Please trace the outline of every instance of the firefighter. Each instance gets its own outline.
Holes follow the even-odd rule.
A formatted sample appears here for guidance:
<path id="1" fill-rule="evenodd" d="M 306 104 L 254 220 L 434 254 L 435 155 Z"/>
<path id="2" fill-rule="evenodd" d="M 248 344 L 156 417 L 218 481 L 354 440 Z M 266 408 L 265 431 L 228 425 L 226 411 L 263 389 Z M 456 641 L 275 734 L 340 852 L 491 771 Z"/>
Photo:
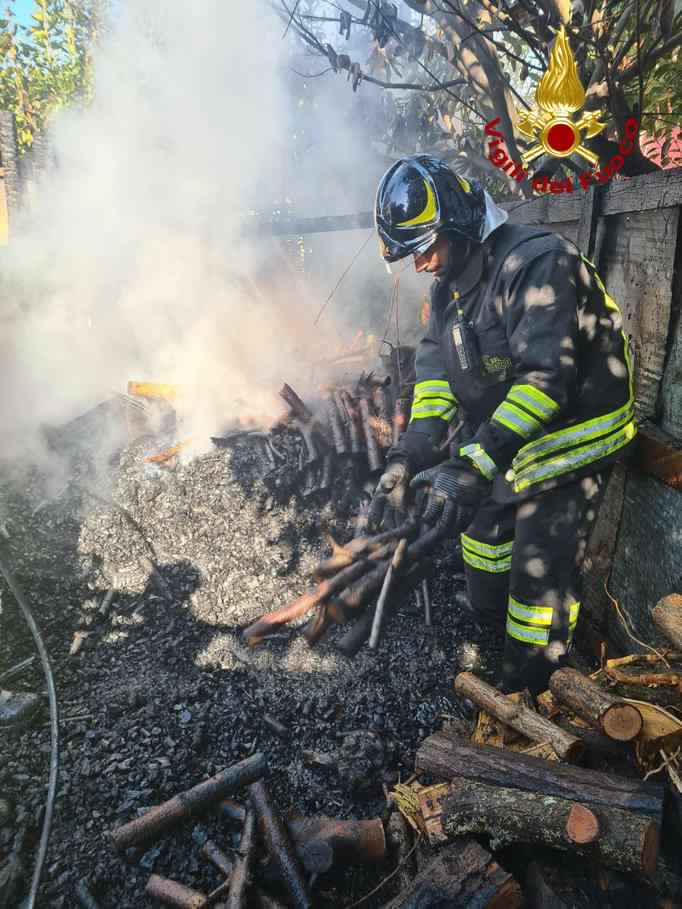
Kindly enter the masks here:
<path id="1" fill-rule="evenodd" d="M 535 694 L 546 688 L 550 673 L 566 663 L 579 616 L 581 567 L 588 539 L 612 464 L 627 454 L 636 435 L 631 357 L 619 310 L 594 267 L 571 242 L 543 227 L 513 225 L 477 181 L 456 175 L 444 161 L 422 154 L 399 159 L 383 176 L 376 195 L 375 218 L 382 256 L 387 266 L 413 255 L 417 272 L 433 275 L 429 324 L 416 352 L 416 383 L 408 428 L 390 451 L 371 506 L 371 518 L 376 524 L 386 504 L 402 511 L 409 489 L 424 491 L 422 522 L 430 527 L 440 520 L 455 533 L 459 532 L 470 601 L 479 621 L 497 623 L 506 630 L 500 689 L 507 692 L 527 689 Z M 467 436 L 440 454 L 450 426 L 463 419 Z"/>

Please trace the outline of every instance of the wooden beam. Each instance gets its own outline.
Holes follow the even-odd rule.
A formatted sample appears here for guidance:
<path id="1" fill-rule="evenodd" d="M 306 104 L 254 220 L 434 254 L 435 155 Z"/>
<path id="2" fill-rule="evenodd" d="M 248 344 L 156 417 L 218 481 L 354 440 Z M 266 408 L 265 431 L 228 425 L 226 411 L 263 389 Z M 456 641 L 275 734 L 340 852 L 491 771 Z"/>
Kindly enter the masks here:
<path id="1" fill-rule="evenodd" d="M 669 208 L 682 205 L 682 167 L 679 167 L 610 183 L 603 202 L 602 214 L 607 216 L 627 212 L 639 212 L 664 208 Z"/>

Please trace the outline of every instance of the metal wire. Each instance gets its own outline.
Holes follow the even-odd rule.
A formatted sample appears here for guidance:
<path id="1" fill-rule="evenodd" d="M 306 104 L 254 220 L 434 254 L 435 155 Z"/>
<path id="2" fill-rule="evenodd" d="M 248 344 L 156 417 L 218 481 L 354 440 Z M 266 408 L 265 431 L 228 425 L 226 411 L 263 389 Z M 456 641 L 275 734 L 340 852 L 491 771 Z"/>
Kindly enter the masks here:
<path id="1" fill-rule="evenodd" d="M 55 683 L 46 649 L 31 610 L 24 595 L 2 553 L 0 553 L 0 570 L 17 602 L 32 635 L 39 654 L 47 685 L 50 715 L 50 762 L 48 788 L 42 832 L 28 899 L 23 905 L 26 909 L 34 909 L 36 899 L 47 855 L 57 789 L 59 766 L 59 739 L 58 708 Z"/>

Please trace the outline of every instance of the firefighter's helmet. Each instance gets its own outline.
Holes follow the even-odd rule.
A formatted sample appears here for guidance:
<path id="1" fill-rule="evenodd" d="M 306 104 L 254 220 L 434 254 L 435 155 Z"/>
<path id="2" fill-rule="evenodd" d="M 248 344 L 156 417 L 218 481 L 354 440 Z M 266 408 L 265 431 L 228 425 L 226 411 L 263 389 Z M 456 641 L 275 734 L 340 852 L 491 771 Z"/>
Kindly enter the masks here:
<path id="1" fill-rule="evenodd" d="M 445 162 L 429 155 L 421 154 L 402 158 L 392 165 L 383 177 L 378 188 L 375 207 L 375 222 L 379 237 L 381 254 L 386 263 L 391 263 L 410 255 L 422 253 L 431 245 L 442 231 L 452 231 L 474 242 L 481 242 L 484 230 L 486 207 L 484 192 L 478 181 L 456 175 Z"/>

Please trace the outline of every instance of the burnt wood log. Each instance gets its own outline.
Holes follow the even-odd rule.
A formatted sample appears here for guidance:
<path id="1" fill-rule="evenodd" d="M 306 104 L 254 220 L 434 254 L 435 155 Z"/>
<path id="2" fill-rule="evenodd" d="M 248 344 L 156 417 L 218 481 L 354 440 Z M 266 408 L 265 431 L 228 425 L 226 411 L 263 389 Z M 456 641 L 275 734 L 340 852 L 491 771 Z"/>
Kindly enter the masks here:
<path id="1" fill-rule="evenodd" d="M 387 848 L 385 832 L 380 817 L 361 820 L 352 819 L 340 820 L 322 815 L 315 817 L 295 817 L 287 820 L 287 827 L 298 849 L 304 849 L 309 842 L 319 842 L 329 845 L 333 851 L 334 858 L 349 864 L 371 864 L 382 861 L 386 856 Z"/>
<path id="2" fill-rule="evenodd" d="M 205 894 L 192 889 L 172 880 L 164 878 L 152 873 L 145 887 L 145 895 L 161 902 L 165 905 L 179 909 L 201 909 L 206 903 L 207 898 Z"/>
<path id="3" fill-rule="evenodd" d="M 634 753 L 631 745 L 626 742 L 613 740 L 597 730 L 585 728 L 576 725 L 568 719 L 558 716 L 554 721 L 563 729 L 570 734 L 579 737 L 583 743 L 585 750 L 585 755 L 588 765 L 596 761 L 606 761 L 612 764 L 622 763 L 630 768 L 634 768 Z"/>
<path id="4" fill-rule="evenodd" d="M 661 632 L 678 650 L 682 650 L 682 594 L 673 593 L 661 598 L 650 614 L 654 623 Z"/>
<path id="5" fill-rule="evenodd" d="M 358 454 L 361 450 L 360 433 L 357 425 L 355 405 L 351 396 L 346 390 L 340 393 L 340 400 L 342 403 L 343 409 L 346 415 L 346 424 L 348 431 L 352 454 Z"/>
<path id="6" fill-rule="evenodd" d="M 380 642 L 384 616 L 386 612 L 387 601 L 391 593 L 403 562 L 407 546 L 407 540 L 403 538 L 398 545 L 394 553 L 384 579 L 379 597 L 375 608 L 369 642 L 370 649 L 376 650 Z"/>
<path id="7" fill-rule="evenodd" d="M 609 867 L 650 877 L 655 872 L 659 838 L 657 823 L 649 817 L 607 806 L 587 807 L 575 801 L 547 797 L 544 793 L 528 791 L 521 793 L 516 789 L 479 782 L 473 787 L 468 779 L 458 778 L 448 784 L 435 786 L 422 791 L 418 798 L 430 843 L 436 845 L 450 839 L 467 835 L 486 835 L 491 837 L 496 849 L 514 845 L 547 846 L 595 860 Z"/>
<path id="8" fill-rule="evenodd" d="M 634 705 L 624 702 L 575 669 L 566 667 L 554 672 L 549 679 L 549 688 L 556 699 L 570 708 L 575 713 L 601 730 L 606 736 L 617 741 L 632 741 L 640 732 L 644 723 L 641 714 Z"/>
<path id="9" fill-rule="evenodd" d="M 461 741 L 441 731 L 426 738 L 418 750 L 415 761 L 415 769 L 444 780 L 460 777 L 473 781 L 508 787 L 525 792 L 537 792 L 549 797 L 578 801 L 589 807 L 611 807 L 642 814 L 661 824 L 663 808 L 663 788 L 659 785 L 546 760 L 498 748 Z"/>
<path id="10" fill-rule="evenodd" d="M 581 756 L 583 749 L 581 741 L 560 728 L 534 711 L 521 704 L 517 704 L 493 687 L 470 672 L 459 673 L 455 680 L 455 691 L 468 698 L 494 717 L 532 741 L 541 743 L 548 742 L 559 758 L 563 760 L 575 761 Z"/>
<path id="11" fill-rule="evenodd" d="M 231 875 L 233 868 L 233 863 L 225 853 L 211 840 L 207 840 L 201 850 L 201 855 L 205 858 L 227 878 Z"/>
<path id="12" fill-rule="evenodd" d="M 226 909 L 247 909 L 247 899 L 252 877 L 256 854 L 256 819 L 253 810 L 247 810 L 241 836 L 238 855 L 230 879 L 226 901 Z"/>
<path id="13" fill-rule="evenodd" d="M 365 439 L 369 469 L 372 474 L 382 469 L 384 461 L 378 445 L 370 419 L 371 416 L 368 398 L 362 397 L 359 400 L 359 408 L 361 423 Z"/>
<path id="14" fill-rule="evenodd" d="M 259 781 L 249 786 L 249 798 L 253 809 L 257 817 L 259 828 L 272 860 L 289 895 L 289 905 L 296 909 L 311 909 L 313 903 L 309 892 L 301 862 L 286 826 L 274 810 L 266 783 Z"/>
<path id="15" fill-rule="evenodd" d="M 342 416 L 339 411 L 336 395 L 330 394 L 326 402 L 326 408 L 327 416 L 336 453 L 342 456 L 348 452 Z"/>
<path id="16" fill-rule="evenodd" d="M 500 868 L 489 853 L 474 841 L 466 838 L 444 846 L 416 876 L 407 890 L 385 905 L 383 909 L 443 909 L 449 907 L 460 909 L 520 909 L 523 904 L 523 896 L 518 883 L 512 876 Z"/>
<path id="17" fill-rule="evenodd" d="M 261 778 L 267 771 L 267 762 L 263 753 L 257 753 L 224 770 L 194 787 L 149 810 L 143 815 L 111 831 L 111 837 L 117 849 L 124 850 L 131 846 L 147 844 L 156 840 L 180 823 L 195 816 L 217 802 L 241 788 Z"/>

